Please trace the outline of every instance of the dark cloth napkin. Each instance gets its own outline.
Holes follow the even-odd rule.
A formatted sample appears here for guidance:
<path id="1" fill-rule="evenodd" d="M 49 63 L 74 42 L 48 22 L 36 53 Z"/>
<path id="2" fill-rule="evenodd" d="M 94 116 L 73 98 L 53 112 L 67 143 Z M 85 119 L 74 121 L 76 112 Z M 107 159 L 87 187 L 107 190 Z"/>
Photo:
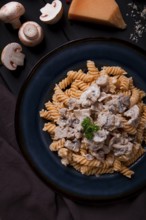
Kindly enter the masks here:
<path id="1" fill-rule="evenodd" d="M 96 205 L 84 205 L 76 203 L 66 198 L 62 197 L 55 192 L 38 177 L 29 165 L 23 156 L 20 150 L 16 140 L 14 125 L 14 119 L 16 99 L 7 89 L 3 83 L 0 83 L 0 220 L 88 220 L 92 219 L 97 220 L 130 220 L 128 219 L 137 220 L 146 220 L 146 189 L 145 189 L 137 195 L 129 199 L 128 199 L 114 203 L 100 204 L 100 202 Z"/>

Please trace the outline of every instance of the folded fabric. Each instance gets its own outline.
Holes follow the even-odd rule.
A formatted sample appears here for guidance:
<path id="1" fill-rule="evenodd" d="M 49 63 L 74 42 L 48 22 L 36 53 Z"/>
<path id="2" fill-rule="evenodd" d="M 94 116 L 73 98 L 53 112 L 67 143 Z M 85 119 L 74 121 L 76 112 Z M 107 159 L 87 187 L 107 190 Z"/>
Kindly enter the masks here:
<path id="1" fill-rule="evenodd" d="M 39 178 L 35 172 L 29 165 L 20 150 L 16 140 L 14 120 L 15 113 L 16 97 L 15 98 L 1 81 L 0 84 L 0 157 L 0 220 L 50 220 L 87 220 L 91 219 L 98 220 L 130 220 L 128 219 L 137 220 L 142 220 L 146 219 L 145 205 L 146 203 L 146 189 L 143 189 L 138 195 L 125 200 L 104 204 L 99 202 L 96 204 L 83 205 L 63 197 L 55 192 L 45 183 Z"/>

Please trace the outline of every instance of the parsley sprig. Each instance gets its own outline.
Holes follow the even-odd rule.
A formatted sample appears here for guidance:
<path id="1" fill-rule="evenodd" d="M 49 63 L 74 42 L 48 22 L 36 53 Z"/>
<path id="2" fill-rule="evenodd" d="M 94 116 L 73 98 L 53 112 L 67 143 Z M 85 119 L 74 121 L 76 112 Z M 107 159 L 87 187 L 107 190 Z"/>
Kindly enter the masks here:
<path id="1" fill-rule="evenodd" d="M 95 132 L 97 132 L 100 128 L 100 127 L 94 124 L 89 117 L 85 117 L 87 118 L 84 118 L 81 124 L 83 128 L 83 133 L 84 131 L 85 136 L 88 140 L 92 140 Z"/>

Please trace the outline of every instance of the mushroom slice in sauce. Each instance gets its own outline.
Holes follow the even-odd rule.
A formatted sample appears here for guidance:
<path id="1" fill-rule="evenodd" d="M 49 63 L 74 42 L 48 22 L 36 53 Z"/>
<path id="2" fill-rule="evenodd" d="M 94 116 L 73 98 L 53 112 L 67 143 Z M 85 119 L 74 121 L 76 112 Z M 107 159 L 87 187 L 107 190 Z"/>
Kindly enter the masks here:
<path id="1" fill-rule="evenodd" d="M 72 110 L 80 107 L 79 102 L 78 100 L 74 98 L 70 98 L 68 102 L 68 106 L 70 110 Z"/>
<path id="2" fill-rule="evenodd" d="M 94 84 L 93 84 L 84 92 L 83 92 L 80 98 L 80 103 L 82 107 L 88 107 L 90 106 L 97 101 L 100 95 L 100 87 L 98 85 Z"/>
<path id="3" fill-rule="evenodd" d="M 113 144 L 112 148 L 113 147 L 114 154 L 115 156 L 128 155 L 132 152 L 133 144 L 134 143 L 129 142 L 128 143 L 124 145 L 125 144 L 116 143 L 118 144 Z"/>
<path id="4" fill-rule="evenodd" d="M 110 94 L 108 94 L 104 92 L 101 92 L 100 96 L 98 100 L 99 102 L 103 102 L 103 101 L 111 98 L 113 96 Z"/>
<path id="5" fill-rule="evenodd" d="M 75 152 L 79 152 L 80 146 L 80 141 L 75 139 L 73 141 L 69 140 L 68 139 L 65 143 L 65 147 Z"/>
<path id="6" fill-rule="evenodd" d="M 55 131 L 55 135 L 54 139 L 56 140 L 68 137 L 68 127 L 63 128 L 58 126 L 59 127 L 56 127 Z"/>
<path id="7" fill-rule="evenodd" d="M 109 133 L 107 130 L 101 129 L 103 130 L 100 130 L 96 133 L 94 135 L 93 141 L 97 143 L 101 143 L 105 141 Z"/>
<path id="8" fill-rule="evenodd" d="M 134 105 L 134 106 L 129 109 L 129 110 L 124 113 L 124 116 L 129 117 L 131 118 L 128 120 L 128 124 L 130 124 L 134 126 L 134 124 L 135 126 L 139 117 L 140 111 L 138 106 L 136 105 Z"/>
<path id="9" fill-rule="evenodd" d="M 102 87 L 107 85 L 108 83 L 109 78 L 108 75 L 103 75 L 99 77 L 96 81 L 96 83 L 97 85 Z"/>
<path id="10" fill-rule="evenodd" d="M 84 118 L 89 117 L 90 117 L 91 111 L 90 109 L 82 109 L 78 110 L 74 110 L 74 114 L 77 119 L 79 119 L 80 122 L 82 122 Z"/>
<path id="11" fill-rule="evenodd" d="M 100 127 L 104 127 L 106 129 L 110 131 L 114 130 L 115 128 L 119 128 L 121 124 L 121 118 L 118 116 L 113 114 L 109 111 L 102 111 L 104 112 L 100 112 L 98 115 L 97 123 Z"/>
<path id="12" fill-rule="evenodd" d="M 105 106 L 105 109 L 107 109 L 112 112 L 115 113 L 120 112 L 118 113 L 122 113 L 129 107 L 130 103 L 130 99 L 129 96 L 126 96 L 122 94 L 118 95 L 113 95 L 112 98 L 113 96 L 112 100 L 108 101 Z"/>

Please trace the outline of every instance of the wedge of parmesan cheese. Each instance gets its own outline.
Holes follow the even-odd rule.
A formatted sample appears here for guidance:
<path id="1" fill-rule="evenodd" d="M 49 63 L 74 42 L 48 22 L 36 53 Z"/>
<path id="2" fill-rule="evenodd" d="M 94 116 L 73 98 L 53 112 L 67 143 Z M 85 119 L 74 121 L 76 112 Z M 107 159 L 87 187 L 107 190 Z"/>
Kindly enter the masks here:
<path id="1" fill-rule="evenodd" d="M 69 9 L 68 16 L 69 19 L 76 20 L 84 21 L 95 22 L 101 24 L 112 26 L 122 29 L 125 29 L 126 27 L 126 23 L 125 23 L 121 13 L 118 4 L 114 1 L 116 0 L 72 0 L 72 2 Z"/>

